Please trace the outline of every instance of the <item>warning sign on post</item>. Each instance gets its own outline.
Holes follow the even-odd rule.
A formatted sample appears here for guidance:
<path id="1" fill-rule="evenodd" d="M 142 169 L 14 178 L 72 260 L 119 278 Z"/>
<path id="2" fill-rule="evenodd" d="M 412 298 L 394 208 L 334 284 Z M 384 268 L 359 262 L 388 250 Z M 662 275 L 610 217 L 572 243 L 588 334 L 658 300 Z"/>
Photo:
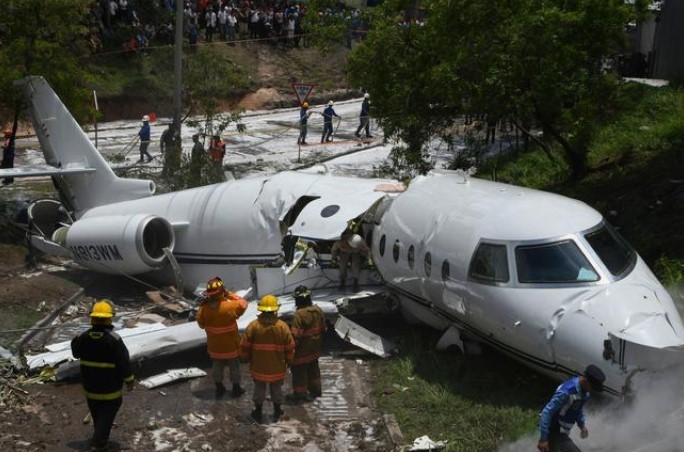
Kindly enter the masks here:
<path id="1" fill-rule="evenodd" d="M 311 84 L 292 83 L 292 87 L 300 105 L 307 100 L 313 89 L 315 85 Z"/>

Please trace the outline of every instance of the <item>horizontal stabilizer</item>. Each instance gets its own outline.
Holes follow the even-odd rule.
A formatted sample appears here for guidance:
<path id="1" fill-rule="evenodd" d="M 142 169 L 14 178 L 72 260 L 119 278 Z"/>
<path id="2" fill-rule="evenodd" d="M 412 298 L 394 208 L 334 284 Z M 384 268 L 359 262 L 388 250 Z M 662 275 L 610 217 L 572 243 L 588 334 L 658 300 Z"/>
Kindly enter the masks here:
<path id="1" fill-rule="evenodd" d="M 5 169 L 0 169 L 0 178 L 6 178 L 10 177 L 15 178 L 45 176 L 57 176 L 72 175 L 90 173 L 97 171 L 95 168 L 79 166 L 74 166 L 66 168 L 59 168 L 49 165 L 37 165 L 39 166 L 24 167 Z"/>

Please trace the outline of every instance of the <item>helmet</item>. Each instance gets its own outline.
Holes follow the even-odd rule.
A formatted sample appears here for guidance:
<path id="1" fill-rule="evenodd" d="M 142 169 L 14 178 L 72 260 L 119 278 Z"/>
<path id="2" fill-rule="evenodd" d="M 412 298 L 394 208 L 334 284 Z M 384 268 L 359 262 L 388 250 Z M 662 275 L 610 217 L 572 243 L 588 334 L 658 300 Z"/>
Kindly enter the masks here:
<path id="1" fill-rule="evenodd" d="M 149 115 L 145 115 L 142 117 L 142 121 L 145 122 L 149 122 L 150 119 Z"/>
<path id="2" fill-rule="evenodd" d="M 305 101 L 305 102 L 302 103 L 302 108 L 307 108 L 309 107 L 309 103 Z"/>
<path id="3" fill-rule="evenodd" d="M 90 317 L 95 318 L 112 318 L 114 315 L 114 311 L 111 304 L 108 300 L 102 300 L 95 303 L 92 308 L 90 315 Z"/>
<path id="4" fill-rule="evenodd" d="M 365 93 L 364 95 L 364 99 L 368 99 L 370 97 L 369 93 Z"/>
<path id="5" fill-rule="evenodd" d="M 277 298 L 273 295 L 268 294 L 261 298 L 258 305 L 257 310 L 263 312 L 275 312 L 279 310 L 280 306 Z"/>
<path id="6" fill-rule="evenodd" d="M 333 100 L 330 100 L 327 105 L 329 106 L 333 106 L 334 104 Z"/>
<path id="7" fill-rule="evenodd" d="M 296 288 L 294 292 L 294 296 L 295 298 L 306 297 L 311 297 L 311 292 L 308 288 L 308 287 L 304 285 L 301 285 Z"/>
<path id="8" fill-rule="evenodd" d="M 359 235 L 358 234 L 354 234 L 348 239 L 348 243 L 351 247 L 356 249 L 361 247 L 362 246 L 364 242 L 363 238 Z"/>
<path id="9" fill-rule="evenodd" d="M 206 295 L 215 295 L 220 293 L 224 291 L 224 285 L 222 281 L 219 277 L 216 277 L 211 279 L 207 282 Z"/>

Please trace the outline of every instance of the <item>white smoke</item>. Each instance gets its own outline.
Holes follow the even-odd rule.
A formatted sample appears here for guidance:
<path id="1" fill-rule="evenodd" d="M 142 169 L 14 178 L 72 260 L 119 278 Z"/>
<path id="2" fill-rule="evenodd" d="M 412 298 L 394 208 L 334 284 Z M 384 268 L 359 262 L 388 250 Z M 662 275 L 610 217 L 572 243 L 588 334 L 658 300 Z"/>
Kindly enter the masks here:
<path id="1" fill-rule="evenodd" d="M 623 399 L 616 399 L 609 396 L 593 397 L 585 404 L 586 425 L 589 431 L 589 438 L 580 439 L 578 427 L 574 427 L 570 435 L 574 443 L 584 452 L 605 451 L 634 452 L 684 452 L 684 440 L 682 434 L 684 427 L 684 368 L 677 367 L 661 371 L 656 374 L 644 372 L 637 374 L 632 380 L 633 394 Z M 527 452 L 537 450 L 539 435 L 538 431 L 513 443 L 500 447 L 498 452 Z M 681 292 L 670 290 L 679 311 L 683 315 L 682 303 L 673 295 Z M 544 406 L 539 406 L 540 413 Z"/>

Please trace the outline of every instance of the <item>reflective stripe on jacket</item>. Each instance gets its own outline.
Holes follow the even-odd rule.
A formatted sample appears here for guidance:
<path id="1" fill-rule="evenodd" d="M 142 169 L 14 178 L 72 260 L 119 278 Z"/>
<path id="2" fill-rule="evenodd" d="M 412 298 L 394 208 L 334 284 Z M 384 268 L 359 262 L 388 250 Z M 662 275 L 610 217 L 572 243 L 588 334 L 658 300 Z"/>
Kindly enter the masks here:
<path id="1" fill-rule="evenodd" d="M 274 315 L 262 315 L 248 325 L 241 346 L 241 358 L 245 361 L 249 361 L 252 378 L 257 381 L 270 383 L 283 380 L 286 376 L 287 364 L 291 363 L 294 357 L 295 342 L 288 326 Z"/>
<path id="2" fill-rule="evenodd" d="M 294 318 L 291 328 L 291 331 L 296 343 L 296 349 L 293 364 L 304 364 L 319 359 L 322 346 L 322 340 L 321 335 L 326 331 L 326 327 L 324 315 L 321 309 L 316 305 L 309 306 L 297 309 Z"/>
<path id="3" fill-rule="evenodd" d="M 129 353 L 120 336 L 112 331 L 112 326 L 95 326 L 72 340 L 71 345 L 73 357 L 80 359 L 82 382 L 86 397 L 93 400 L 112 400 L 122 397 L 122 387 L 124 382 L 132 382 L 134 377 L 130 363 Z"/>
<path id="4" fill-rule="evenodd" d="M 239 357 L 240 336 L 238 332 L 237 319 L 244 313 L 247 308 L 247 302 L 240 296 L 232 292 L 228 292 L 226 296 L 217 302 L 206 301 L 201 305 L 196 318 L 199 327 L 205 330 L 207 337 L 207 349 L 209 354 L 212 359 L 234 359 Z"/>

